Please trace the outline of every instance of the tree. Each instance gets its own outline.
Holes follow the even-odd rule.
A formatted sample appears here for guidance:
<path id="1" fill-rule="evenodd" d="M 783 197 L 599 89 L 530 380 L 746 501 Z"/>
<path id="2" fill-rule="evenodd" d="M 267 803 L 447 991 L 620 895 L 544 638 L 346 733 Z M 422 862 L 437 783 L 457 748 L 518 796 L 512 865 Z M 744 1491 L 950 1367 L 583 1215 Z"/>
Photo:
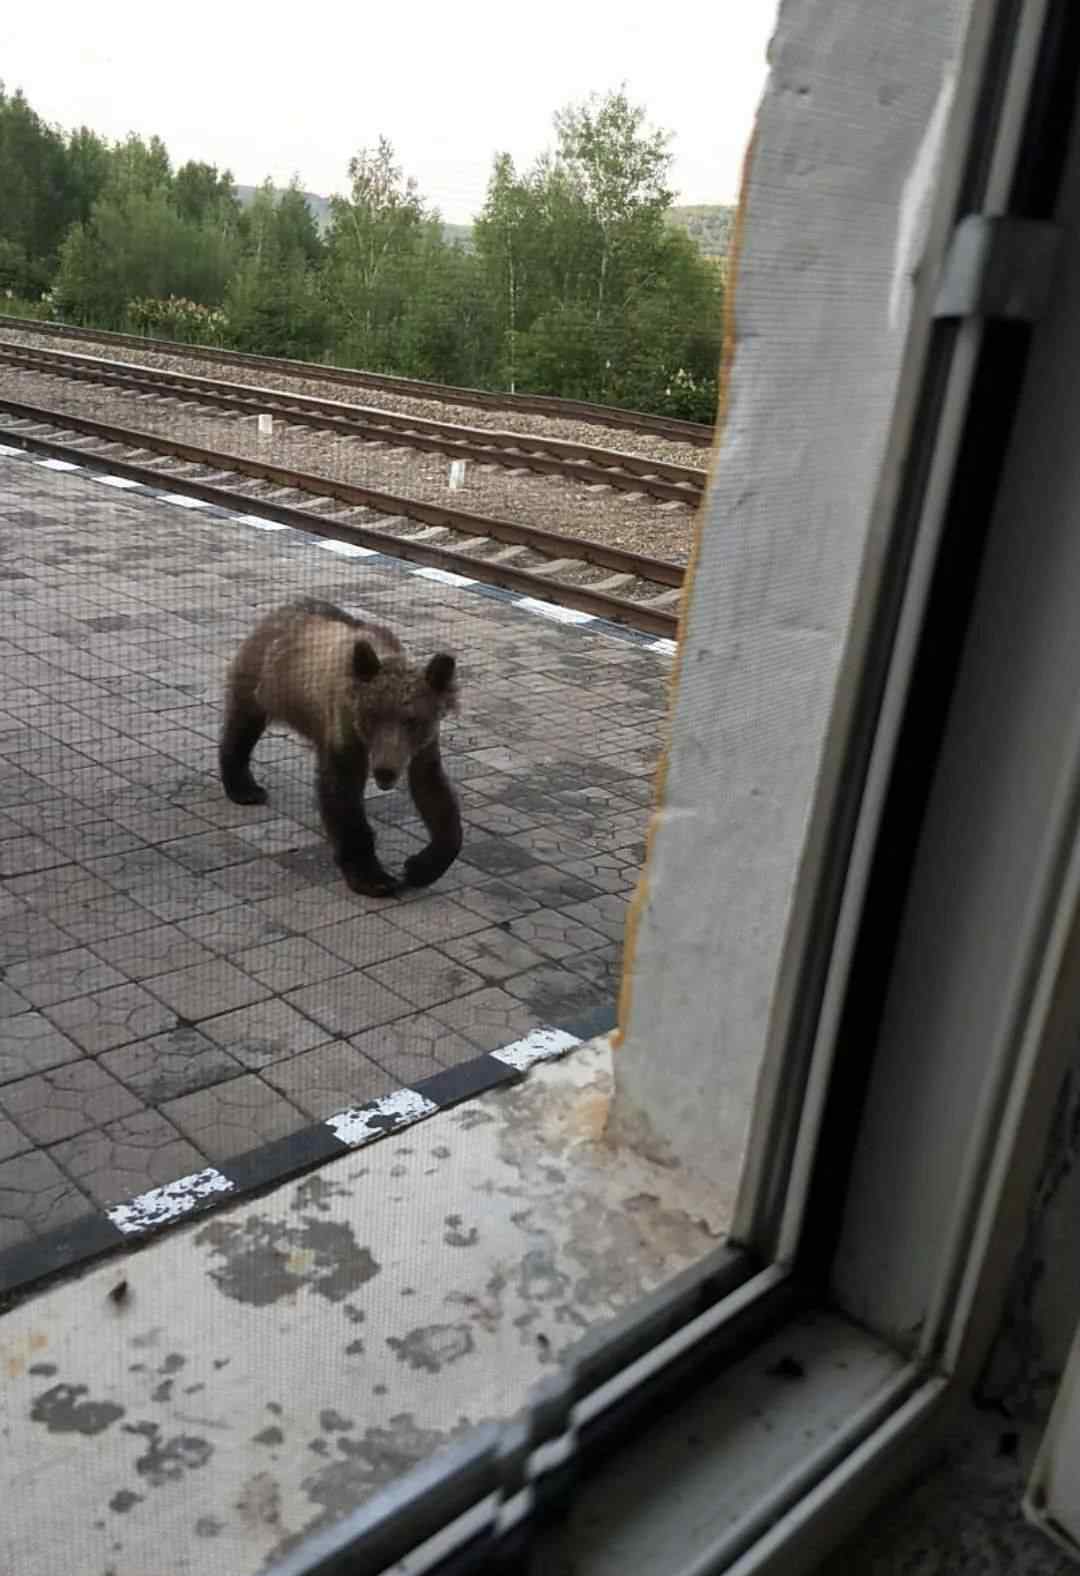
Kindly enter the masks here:
<path id="1" fill-rule="evenodd" d="M 624 88 L 598 101 L 595 96 L 582 106 L 569 106 L 555 116 L 560 158 L 580 190 L 601 238 L 599 270 L 596 281 L 596 310 L 600 316 L 607 305 L 612 269 L 621 264 L 624 272 L 644 262 L 660 237 L 664 211 L 671 206 L 674 194 L 665 183 L 672 161 L 669 132 L 647 130 L 645 108 L 630 104 Z"/>
<path id="2" fill-rule="evenodd" d="M 127 137 L 112 147 L 107 187 L 110 191 L 122 197 L 137 195 L 148 196 L 155 192 L 170 192 L 173 184 L 171 161 L 163 141 L 156 135 L 145 141 L 134 133 L 129 133 Z"/>
<path id="3" fill-rule="evenodd" d="M 177 170 L 173 185 L 174 200 L 180 216 L 196 224 L 208 219 L 229 228 L 237 222 L 239 211 L 232 174 L 228 171 L 219 171 L 216 165 L 197 161 L 188 161 Z"/>
<path id="4" fill-rule="evenodd" d="M 107 141 L 84 125 L 70 134 L 67 145 L 68 182 L 71 198 L 71 221 L 86 223 L 89 218 L 94 204 L 106 186 L 110 174 L 111 152 Z"/>
<path id="5" fill-rule="evenodd" d="M 280 194 L 275 213 L 275 239 L 279 257 L 290 262 L 299 260 L 308 266 L 316 266 L 322 262 L 325 250 L 316 222 L 304 193 L 300 188 L 298 177 L 294 176 L 287 189 Z"/>
<path id="6" fill-rule="evenodd" d="M 355 353 L 374 364 L 385 364 L 392 351 L 395 326 L 400 324 L 405 296 L 404 283 L 418 252 L 423 227 L 439 225 L 437 214 L 429 213 L 413 178 L 406 178 L 395 163 L 393 146 L 382 136 L 375 150 L 363 149 L 349 161 L 350 197 L 332 199 L 326 278 L 328 296 L 345 337 Z"/>
<path id="7" fill-rule="evenodd" d="M 23 294 L 37 294 L 47 285 L 64 232 L 72 217 L 65 146 L 62 134 L 42 121 L 19 90 L 9 96 L 0 83 L 0 285 Z"/>
<path id="8" fill-rule="evenodd" d="M 73 226 L 63 245 L 55 289 L 56 303 L 65 317 L 110 328 L 122 325 L 129 301 L 135 298 L 161 298 L 177 294 L 207 307 L 221 303 L 236 260 L 233 238 L 223 234 L 212 218 L 195 224 L 180 215 L 166 190 L 108 191 L 95 205 L 89 222 Z"/>

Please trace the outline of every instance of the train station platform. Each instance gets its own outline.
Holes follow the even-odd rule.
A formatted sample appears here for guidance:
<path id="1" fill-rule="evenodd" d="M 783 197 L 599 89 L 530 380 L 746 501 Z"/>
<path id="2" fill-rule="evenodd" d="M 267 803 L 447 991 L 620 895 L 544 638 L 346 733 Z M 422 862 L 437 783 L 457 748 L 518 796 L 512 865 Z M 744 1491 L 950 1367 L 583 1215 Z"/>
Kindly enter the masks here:
<path id="1" fill-rule="evenodd" d="M 268 1184 L 521 1072 L 537 1054 L 611 1022 L 626 904 L 638 871 L 671 662 L 654 642 L 389 558 L 204 507 L 10 450 L 0 454 L 0 1296 L 219 1200 Z M 268 734 L 255 757 L 271 803 L 244 809 L 225 800 L 215 775 L 223 671 L 241 636 L 266 609 L 297 594 L 318 595 L 392 623 L 419 654 L 445 647 L 459 654 L 463 708 L 448 730 L 445 756 L 464 803 L 464 854 L 437 886 L 382 903 L 353 896 L 338 878 L 316 816 L 308 751 L 284 734 Z M 391 869 L 420 844 L 422 831 L 405 791 L 368 801 L 383 856 Z"/>
<path id="2" fill-rule="evenodd" d="M 0 450 L 0 1309 L 0 1436 L 9 1463 L 0 1569 L 51 1576 L 62 1548 L 88 1547 L 87 1571 L 254 1572 L 475 1421 L 506 1415 L 567 1343 L 703 1253 L 719 1225 L 679 1193 L 680 1179 L 603 1142 L 611 1059 L 604 1040 L 580 1043 L 612 1023 L 625 909 L 636 879 L 666 703 L 669 647 L 452 578 Z M 459 654 L 463 698 L 445 752 L 463 801 L 463 856 L 437 887 L 380 903 L 355 897 L 340 883 L 316 819 L 309 755 L 287 735 L 267 735 L 257 757 L 271 803 L 243 810 L 224 800 L 214 774 L 222 672 L 238 640 L 262 611 L 296 594 L 318 595 L 393 623 L 419 655 L 443 647 Z M 407 796 L 372 798 L 369 810 L 391 869 L 421 842 Z"/>

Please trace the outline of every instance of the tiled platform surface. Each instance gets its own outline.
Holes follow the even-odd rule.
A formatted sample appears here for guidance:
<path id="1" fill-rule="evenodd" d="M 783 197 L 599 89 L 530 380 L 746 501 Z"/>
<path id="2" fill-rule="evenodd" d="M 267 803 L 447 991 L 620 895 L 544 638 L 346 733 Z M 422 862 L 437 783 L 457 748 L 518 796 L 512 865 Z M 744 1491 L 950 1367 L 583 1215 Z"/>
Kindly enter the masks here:
<path id="1" fill-rule="evenodd" d="M 643 646 L 546 620 L 504 602 L 407 574 L 383 560 L 342 559 L 301 539 L 211 517 L 24 459 L 0 458 L 0 1255 L 149 1189 L 260 1149 L 348 1107 L 377 1099 L 515 1040 L 541 1024 L 565 1024 L 613 1002 L 626 904 L 636 878 L 665 708 L 668 660 Z M 380 904 L 351 895 L 337 877 L 319 829 L 307 752 L 287 736 L 267 735 L 255 760 L 271 804 L 242 810 L 223 799 L 213 771 L 222 671 L 240 636 L 267 607 L 298 593 L 320 595 L 391 621 L 421 654 L 446 646 L 460 655 L 463 713 L 448 729 L 446 754 L 463 802 L 467 838 L 461 860 L 435 888 Z M 422 842 L 408 797 L 400 791 L 368 803 L 391 869 Z"/>

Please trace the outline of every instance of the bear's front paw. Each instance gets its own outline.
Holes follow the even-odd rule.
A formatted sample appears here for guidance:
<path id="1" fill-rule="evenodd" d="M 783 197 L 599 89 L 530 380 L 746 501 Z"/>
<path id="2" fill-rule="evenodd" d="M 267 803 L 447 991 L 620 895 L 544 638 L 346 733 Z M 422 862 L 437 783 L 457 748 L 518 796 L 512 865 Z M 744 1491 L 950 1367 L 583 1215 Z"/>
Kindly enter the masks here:
<path id="1" fill-rule="evenodd" d="M 350 890 L 360 895 L 376 898 L 387 898 L 395 895 L 398 889 L 398 883 L 386 872 L 380 869 L 370 869 L 362 870 L 354 867 L 342 866 L 342 875 Z"/>
<path id="2" fill-rule="evenodd" d="M 455 855 L 429 849 L 425 849 L 406 859 L 404 867 L 404 880 L 409 887 L 424 887 L 430 885 L 441 877 L 453 862 Z"/>
<path id="3" fill-rule="evenodd" d="M 268 792 L 253 779 L 225 785 L 225 791 L 228 798 L 234 803 L 245 806 L 266 804 L 268 800 Z"/>

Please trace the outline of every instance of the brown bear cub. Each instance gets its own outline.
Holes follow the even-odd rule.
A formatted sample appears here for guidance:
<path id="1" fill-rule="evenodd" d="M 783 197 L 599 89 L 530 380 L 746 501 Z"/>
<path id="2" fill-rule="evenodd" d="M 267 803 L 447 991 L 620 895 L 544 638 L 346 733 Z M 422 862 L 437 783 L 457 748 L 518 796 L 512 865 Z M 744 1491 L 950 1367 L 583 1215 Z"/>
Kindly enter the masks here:
<path id="1" fill-rule="evenodd" d="M 263 804 L 268 796 L 251 774 L 249 758 L 269 722 L 282 722 L 315 747 L 318 800 L 323 821 L 339 867 L 350 889 L 367 896 L 391 896 L 400 884 L 380 865 L 362 797 L 369 771 L 380 789 L 389 790 L 406 770 L 413 801 L 427 829 L 429 845 L 405 861 L 404 884 L 414 887 L 429 885 L 445 873 L 460 852 L 462 838 L 459 808 L 440 759 L 440 721 L 456 707 L 455 657 L 446 653 L 434 655 L 423 669 L 411 663 L 396 635 L 386 627 L 357 619 L 328 603 L 304 598 L 282 607 L 264 618 L 242 644 L 229 669 L 219 760 L 222 783 L 229 798 L 239 804 Z"/>

